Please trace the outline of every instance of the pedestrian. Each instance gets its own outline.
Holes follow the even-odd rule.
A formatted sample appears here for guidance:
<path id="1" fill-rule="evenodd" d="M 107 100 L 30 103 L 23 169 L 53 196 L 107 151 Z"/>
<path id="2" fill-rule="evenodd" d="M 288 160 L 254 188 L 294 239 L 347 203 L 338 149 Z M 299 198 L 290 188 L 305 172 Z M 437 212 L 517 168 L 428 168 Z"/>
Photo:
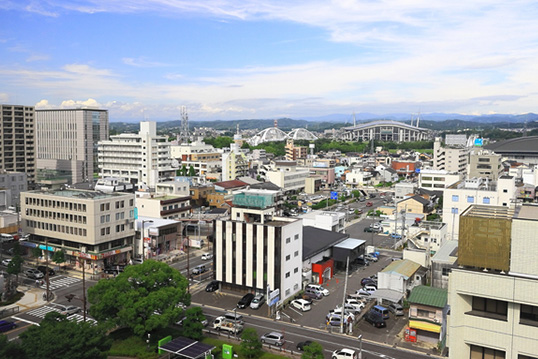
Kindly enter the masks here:
<path id="1" fill-rule="evenodd" d="M 36 287 L 39 287 L 40 282 L 37 278 L 35 283 Z"/>

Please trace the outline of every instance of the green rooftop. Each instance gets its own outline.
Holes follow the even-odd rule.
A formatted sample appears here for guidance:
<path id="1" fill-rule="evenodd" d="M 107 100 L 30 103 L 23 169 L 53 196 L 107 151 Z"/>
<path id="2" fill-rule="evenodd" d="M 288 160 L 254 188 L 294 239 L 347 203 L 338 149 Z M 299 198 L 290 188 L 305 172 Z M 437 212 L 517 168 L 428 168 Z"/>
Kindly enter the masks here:
<path id="1" fill-rule="evenodd" d="M 435 307 L 442 308 L 446 307 L 447 301 L 448 293 L 447 289 L 437 288 L 426 286 L 418 286 L 413 289 L 408 299 L 409 303 L 414 304 L 418 304 Z"/>

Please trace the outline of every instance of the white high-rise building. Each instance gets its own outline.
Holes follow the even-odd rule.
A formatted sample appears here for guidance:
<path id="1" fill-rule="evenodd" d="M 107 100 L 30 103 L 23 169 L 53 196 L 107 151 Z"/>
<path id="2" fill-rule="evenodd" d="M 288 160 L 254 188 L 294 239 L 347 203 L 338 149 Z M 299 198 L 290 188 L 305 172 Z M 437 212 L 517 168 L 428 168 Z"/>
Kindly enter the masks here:
<path id="1" fill-rule="evenodd" d="M 38 176 L 42 179 L 51 178 L 63 178 L 69 184 L 89 182 L 93 180 L 94 170 L 97 165 L 97 142 L 108 138 L 109 128 L 108 111 L 97 109 L 54 109 L 52 110 L 36 110 L 36 147 Z"/>
<path id="2" fill-rule="evenodd" d="M 98 147 L 98 152 L 99 174 L 101 178 L 108 177 L 118 177 L 141 188 L 155 189 L 157 183 L 167 180 L 175 176 L 175 172 L 171 165 L 172 161 L 170 153 L 170 144 L 165 136 L 158 136 L 156 130 L 156 122 L 140 122 L 140 130 L 138 134 L 122 134 L 110 137 L 109 141 L 100 141 Z"/>

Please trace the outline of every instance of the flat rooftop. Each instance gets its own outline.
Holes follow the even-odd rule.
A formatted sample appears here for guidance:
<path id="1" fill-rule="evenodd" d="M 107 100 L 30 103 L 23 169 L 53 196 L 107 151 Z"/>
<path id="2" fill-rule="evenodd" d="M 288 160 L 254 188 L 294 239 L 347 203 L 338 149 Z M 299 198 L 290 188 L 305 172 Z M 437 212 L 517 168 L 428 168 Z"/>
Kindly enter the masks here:
<path id="1" fill-rule="evenodd" d="M 55 196 L 62 197 L 76 198 L 85 199 L 101 199 L 108 198 L 119 197 L 127 195 L 127 193 L 105 193 L 101 191 L 87 190 L 72 189 L 56 190 L 42 190 L 28 191 L 29 193 L 36 194 Z"/>

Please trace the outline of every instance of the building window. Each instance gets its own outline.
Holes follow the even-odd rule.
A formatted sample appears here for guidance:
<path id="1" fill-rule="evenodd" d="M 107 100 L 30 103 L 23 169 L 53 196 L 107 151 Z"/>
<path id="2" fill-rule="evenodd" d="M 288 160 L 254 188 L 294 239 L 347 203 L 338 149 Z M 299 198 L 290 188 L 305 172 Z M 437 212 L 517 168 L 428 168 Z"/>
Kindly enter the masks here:
<path id="1" fill-rule="evenodd" d="M 458 202 L 459 200 L 459 196 L 457 195 L 452 195 L 452 201 L 454 202 Z"/>
<path id="2" fill-rule="evenodd" d="M 451 271 L 451 268 L 442 268 L 442 275 L 444 276 L 448 276 Z"/>
<path id="3" fill-rule="evenodd" d="M 292 256 L 288 255 L 286 257 L 286 261 L 289 261 L 291 257 Z"/>
<path id="4" fill-rule="evenodd" d="M 525 355 L 519 354 L 517 359 L 538 359 L 537 357 L 533 357 Z"/>
<path id="5" fill-rule="evenodd" d="M 503 193 L 507 193 L 509 191 L 507 189 L 503 189 Z"/>
<path id="6" fill-rule="evenodd" d="M 490 198 L 488 197 L 484 197 L 483 200 L 483 204 L 490 204 Z"/>
<path id="7" fill-rule="evenodd" d="M 493 349 L 478 346 L 474 345 L 471 345 L 470 354 L 470 359 L 505 359 L 505 352 Z"/>
<path id="8" fill-rule="evenodd" d="M 299 255 L 299 251 L 295 251 L 294 253 L 294 257 L 297 257 Z"/>
<path id="9" fill-rule="evenodd" d="M 291 295 L 290 294 L 290 289 L 286 289 L 285 294 L 287 296 Z"/>
<path id="10" fill-rule="evenodd" d="M 285 277 L 288 278 L 290 277 L 290 272 L 286 272 Z"/>
<path id="11" fill-rule="evenodd" d="M 298 268 L 297 266 L 294 270 L 294 273 L 298 273 Z"/>
<path id="12" fill-rule="evenodd" d="M 522 324 L 538 326 L 538 308 L 537 306 L 533 306 L 521 304 L 520 309 L 520 324 Z"/>
<path id="13" fill-rule="evenodd" d="M 473 297 L 472 302 L 472 311 L 465 314 L 487 317 L 488 318 L 502 320 L 507 320 L 507 302 L 487 298 L 479 297 Z"/>
<path id="14" fill-rule="evenodd" d="M 474 203 L 474 196 L 467 196 L 467 202 L 470 203 Z"/>
<path id="15" fill-rule="evenodd" d="M 295 234 L 294 239 L 294 240 L 298 240 L 299 238 L 299 234 Z"/>
<path id="16" fill-rule="evenodd" d="M 287 237 L 289 238 L 286 238 L 286 244 L 289 244 L 291 242 L 291 238 Z"/>

